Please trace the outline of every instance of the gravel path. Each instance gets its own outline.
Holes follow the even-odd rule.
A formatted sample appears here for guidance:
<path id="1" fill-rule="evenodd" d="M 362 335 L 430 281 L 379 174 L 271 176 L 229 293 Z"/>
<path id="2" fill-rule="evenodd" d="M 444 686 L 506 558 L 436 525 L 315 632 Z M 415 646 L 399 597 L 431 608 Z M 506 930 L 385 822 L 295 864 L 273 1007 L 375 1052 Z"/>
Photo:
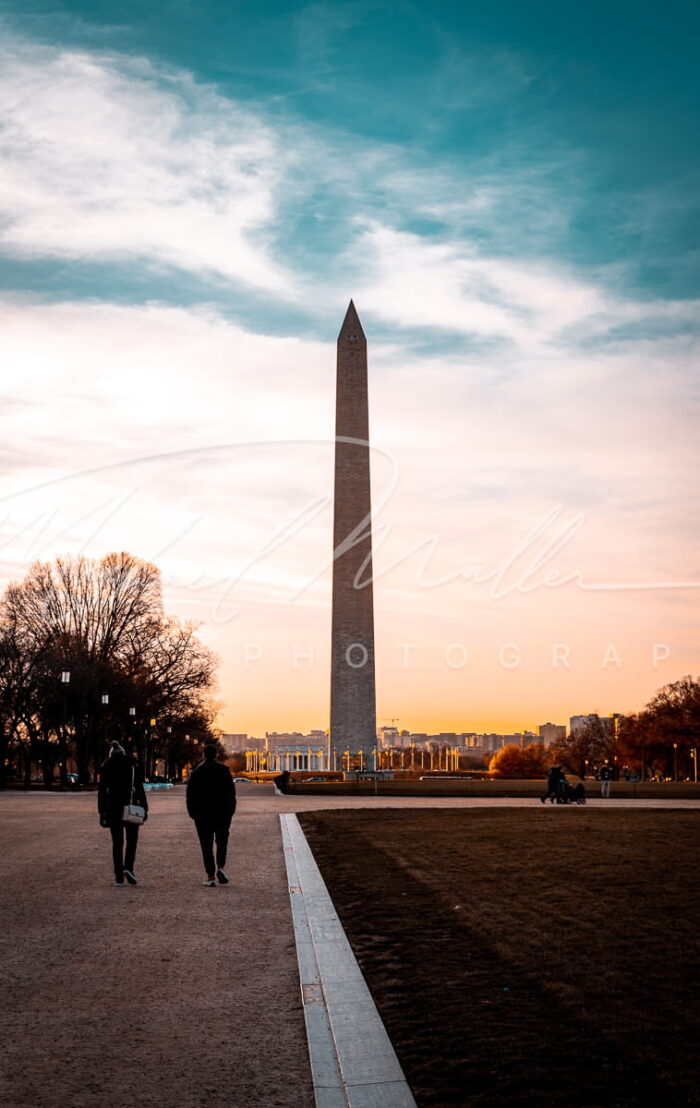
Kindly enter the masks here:
<path id="1" fill-rule="evenodd" d="M 2 1059 L 0 1066 L 0 1102 L 13 1108 L 132 1108 L 136 1105 L 157 1108 L 312 1108 L 313 1098 L 278 817 L 271 795 L 266 806 L 241 800 L 232 828 L 229 862 L 232 884 L 212 890 L 201 887 L 202 869 L 196 835 L 185 812 L 183 790 L 151 795 L 151 817 L 141 832 L 136 868 L 139 887 L 114 888 L 109 832 L 99 828 L 95 794 L 0 794 L 2 835 L 0 931 Z"/>

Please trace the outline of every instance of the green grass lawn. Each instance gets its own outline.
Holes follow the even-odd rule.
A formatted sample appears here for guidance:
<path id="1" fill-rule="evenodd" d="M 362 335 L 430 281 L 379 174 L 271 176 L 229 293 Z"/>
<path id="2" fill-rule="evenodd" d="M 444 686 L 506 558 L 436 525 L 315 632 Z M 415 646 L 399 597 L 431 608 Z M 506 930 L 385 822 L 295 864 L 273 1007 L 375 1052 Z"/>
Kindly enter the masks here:
<path id="1" fill-rule="evenodd" d="M 655 1104 L 664 1106 L 700 1104 L 700 996 L 700 883 L 698 875 L 699 812 L 599 810 L 538 806 L 534 809 L 337 811 L 306 813 L 299 816 L 420 1107 L 445 1108 L 455 1105 L 573 1105 L 585 1108 Z"/>

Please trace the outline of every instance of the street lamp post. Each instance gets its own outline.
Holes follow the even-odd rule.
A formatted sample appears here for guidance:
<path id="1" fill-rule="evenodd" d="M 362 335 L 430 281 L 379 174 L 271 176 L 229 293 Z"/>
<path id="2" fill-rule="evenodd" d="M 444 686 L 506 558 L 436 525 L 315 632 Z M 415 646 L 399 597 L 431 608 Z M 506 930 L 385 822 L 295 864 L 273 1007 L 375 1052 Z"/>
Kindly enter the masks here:
<path id="1" fill-rule="evenodd" d="M 135 747 L 135 750 L 137 761 L 141 760 L 136 736 L 136 706 L 131 706 L 128 711 L 129 713 L 129 735 L 132 748 L 132 755 Z"/>
<path id="2" fill-rule="evenodd" d="M 70 684 L 71 674 L 71 670 L 65 669 L 61 671 L 60 677 L 62 692 L 62 715 L 61 736 L 59 753 L 60 763 L 59 761 L 60 788 L 65 789 L 67 781 L 67 769 L 66 765 L 67 757 L 67 744 L 66 739 L 67 717 L 67 700 L 68 688 Z"/>
<path id="3" fill-rule="evenodd" d="M 678 745 L 675 741 L 673 744 L 673 776 L 674 782 L 677 782 L 677 751 Z"/>
<path id="4" fill-rule="evenodd" d="M 102 741 L 106 743 L 105 727 L 104 722 L 106 711 L 105 711 L 109 704 L 109 694 L 105 692 L 100 695 L 100 702 L 102 710 L 102 714 L 100 718 L 100 724 L 102 736 Z"/>
<path id="5" fill-rule="evenodd" d="M 145 761 L 146 769 L 146 775 L 149 779 L 154 776 L 155 762 L 153 753 L 154 737 L 154 729 L 156 725 L 156 718 L 149 718 L 148 728 L 146 735 L 146 757 Z"/>

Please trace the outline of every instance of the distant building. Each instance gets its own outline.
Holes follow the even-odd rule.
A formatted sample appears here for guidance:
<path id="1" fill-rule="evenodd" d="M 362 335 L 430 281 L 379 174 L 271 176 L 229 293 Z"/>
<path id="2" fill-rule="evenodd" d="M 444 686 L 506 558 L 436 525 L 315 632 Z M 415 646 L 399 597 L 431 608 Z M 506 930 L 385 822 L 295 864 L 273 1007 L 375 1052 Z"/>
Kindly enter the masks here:
<path id="1" fill-rule="evenodd" d="M 477 733 L 463 733 L 461 737 L 462 745 L 467 748 L 479 748 L 481 745 L 481 736 L 477 735 Z"/>
<path id="2" fill-rule="evenodd" d="M 569 734 L 574 735 L 582 730 L 593 720 L 597 718 L 594 712 L 591 714 L 581 714 L 570 717 L 569 724 Z"/>
<path id="3" fill-rule="evenodd" d="M 549 746 L 566 737 L 566 726 L 549 722 L 539 725 L 538 731 L 539 737 L 545 746 Z"/>
<path id="4" fill-rule="evenodd" d="M 283 770 L 322 771 L 332 768 L 343 768 L 341 764 L 330 767 L 328 763 L 328 733 L 322 729 L 312 729 L 309 733 L 293 732 L 266 732 L 265 739 L 259 741 L 260 745 L 255 745 L 250 742 L 246 750 L 246 769 L 253 772 L 262 771 L 278 772 Z"/>
<path id="5" fill-rule="evenodd" d="M 617 734 L 619 726 L 619 722 L 622 717 L 621 713 L 614 713 L 606 717 L 602 717 L 595 713 L 591 713 L 584 715 L 575 715 L 570 718 L 569 728 L 570 734 L 574 735 L 590 724 L 599 722 L 612 734 Z"/>
<path id="6" fill-rule="evenodd" d="M 221 740 L 225 750 L 229 754 L 237 752 L 241 752 L 245 750 L 249 742 L 248 735 L 243 733 L 227 733 L 222 735 Z"/>
<path id="7" fill-rule="evenodd" d="M 462 745 L 476 753 L 486 754 L 495 752 L 507 745 L 514 745 L 522 748 L 540 740 L 534 732 L 527 731 L 512 733 L 466 733 L 461 736 Z"/>
<path id="8" fill-rule="evenodd" d="M 399 741 L 400 737 L 398 728 L 394 726 L 383 726 L 378 729 L 378 743 L 379 749 L 391 749 L 401 745 Z"/>

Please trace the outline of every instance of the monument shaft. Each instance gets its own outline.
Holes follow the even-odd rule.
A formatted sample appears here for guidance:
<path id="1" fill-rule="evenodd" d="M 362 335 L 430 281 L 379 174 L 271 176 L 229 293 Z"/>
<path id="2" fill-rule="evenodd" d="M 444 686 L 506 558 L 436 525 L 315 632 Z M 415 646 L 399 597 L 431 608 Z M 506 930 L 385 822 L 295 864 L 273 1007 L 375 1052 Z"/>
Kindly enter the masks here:
<path id="1" fill-rule="evenodd" d="M 348 749 L 354 757 L 363 749 L 365 758 L 376 745 L 376 717 L 369 437 L 366 339 L 354 306 L 351 301 L 337 341 L 337 367 L 332 621 L 331 708 L 330 742 L 331 758 L 340 769 L 342 756 Z"/>

